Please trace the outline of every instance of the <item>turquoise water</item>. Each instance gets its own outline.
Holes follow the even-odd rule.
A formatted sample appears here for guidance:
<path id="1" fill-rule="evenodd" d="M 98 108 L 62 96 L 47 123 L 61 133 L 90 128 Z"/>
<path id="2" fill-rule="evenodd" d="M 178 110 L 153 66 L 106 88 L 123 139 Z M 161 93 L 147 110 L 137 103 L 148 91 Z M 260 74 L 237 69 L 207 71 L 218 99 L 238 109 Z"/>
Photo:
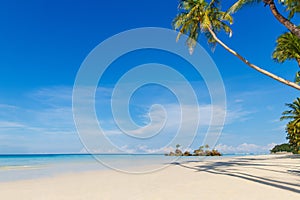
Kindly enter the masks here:
<path id="1" fill-rule="evenodd" d="M 32 179 L 42 177 L 48 177 L 53 176 L 60 173 L 73 172 L 83 170 L 101 169 L 99 164 L 98 166 L 92 156 L 88 155 L 0 155 L 0 182 L 6 181 L 10 181 L 28 179 Z"/>
<path id="2" fill-rule="evenodd" d="M 0 182 L 14 181 L 16 180 L 31 179 L 54 176 L 58 174 L 72 173 L 81 171 L 104 170 L 114 170 L 132 173 L 143 173 L 161 168 L 175 160 L 177 157 L 167 157 L 163 155 L 87 155 L 72 155 L 68 154 L 66 155 L 0 155 Z M 139 167 L 144 169 L 138 169 Z M 136 168 L 133 170 L 130 168 Z"/>
<path id="3" fill-rule="evenodd" d="M 200 161 L 204 158 L 194 157 L 172 157 L 161 155 L 94 155 L 96 156 L 88 155 L 74 155 L 66 154 L 68 155 L 61 154 L 63 155 L 0 155 L 0 182 L 14 181 L 17 180 L 31 179 L 54 176 L 58 174 L 72 173 L 81 171 L 104 170 L 115 170 L 130 173 L 144 173 L 159 170 L 167 166 L 173 162 L 188 160 L 193 160 Z M 220 159 L 220 157 L 207 157 L 204 159 Z M 235 156 L 237 155 L 226 155 L 221 157 Z"/>

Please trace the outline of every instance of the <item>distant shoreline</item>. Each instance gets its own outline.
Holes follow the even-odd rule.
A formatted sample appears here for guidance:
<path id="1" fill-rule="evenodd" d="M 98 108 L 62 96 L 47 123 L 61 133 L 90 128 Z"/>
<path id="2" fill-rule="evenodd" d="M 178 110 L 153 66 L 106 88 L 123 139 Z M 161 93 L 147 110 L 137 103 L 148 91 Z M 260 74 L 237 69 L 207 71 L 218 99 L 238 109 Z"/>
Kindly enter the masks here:
<path id="1" fill-rule="evenodd" d="M 56 153 L 39 153 L 35 154 L 29 153 L 31 154 L 0 154 L 0 157 L 11 156 L 69 156 L 84 155 L 88 156 L 99 155 L 122 155 L 126 156 L 131 155 L 135 155 L 148 156 L 146 155 L 153 156 L 157 156 L 161 155 L 163 156 L 166 154 L 164 153 L 154 154 L 144 153 L 146 154 L 140 153 L 131 154 L 117 153 L 99 153 L 95 154 L 83 153 L 85 154 L 77 153 L 62 153 L 64 154 Z M 242 155 L 240 156 L 247 155 L 273 155 L 269 153 L 226 153 L 228 154 L 224 153 L 226 154 L 222 154 L 222 156 L 235 155 Z"/>

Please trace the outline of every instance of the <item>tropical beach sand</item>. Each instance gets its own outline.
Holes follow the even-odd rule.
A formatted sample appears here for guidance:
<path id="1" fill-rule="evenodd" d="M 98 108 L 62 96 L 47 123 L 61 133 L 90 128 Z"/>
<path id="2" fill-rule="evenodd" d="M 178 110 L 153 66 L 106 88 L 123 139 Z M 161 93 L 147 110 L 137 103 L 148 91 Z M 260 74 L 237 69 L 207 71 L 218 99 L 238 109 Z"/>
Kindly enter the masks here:
<path id="1" fill-rule="evenodd" d="M 153 200 L 158 199 L 226 199 L 235 200 L 255 199 L 274 200 L 278 199 L 293 200 L 300 199 L 300 159 L 286 156 L 265 155 L 267 156 L 254 156 L 223 158 L 198 162 L 179 161 L 162 170 L 156 172 L 139 175 L 122 173 L 111 170 L 94 171 L 60 175 L 53 177 L 19 181 L 0 183 L 0 198 L 7 200 L 69 200 L 130 199 L 149 199 Z"/>

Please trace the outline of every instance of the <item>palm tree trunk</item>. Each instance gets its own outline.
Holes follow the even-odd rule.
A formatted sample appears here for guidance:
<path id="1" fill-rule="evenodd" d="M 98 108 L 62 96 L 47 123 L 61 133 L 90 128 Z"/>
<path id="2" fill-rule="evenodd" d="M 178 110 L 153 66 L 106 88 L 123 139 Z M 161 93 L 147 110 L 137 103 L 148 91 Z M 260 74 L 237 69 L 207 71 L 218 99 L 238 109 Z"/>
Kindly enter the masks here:
<path id="1" fill-rule="evenodd" d="M 208 28 L 208 30 L 216 41 L 217 42 L 229 52 L 240 59 L 240 60 L 246 64 L 250 67 L 265 75 L 270 77 L 282 83 L 292 87 L 296 89 L 300 90 L 300 85 L 299 85 L 295 83 L 282 78 L 267 71 L 263 69 L 262 69 L 255 65 L 251 63 L 239 54 L 230 48 L 220 40 L 212 30 L 211 28 Z"/>
<path id="2" fill-rule="evenodd" d="M 264 0 L 265 4 L 269 5 L 269 7 L 272 13 L 278 21 L 282 24 L 295 35 L 299 38 L 300 38 L 300 28 L 299 28 L 289 20 L 280 14 L 274 2 L 274 0 Z"/>

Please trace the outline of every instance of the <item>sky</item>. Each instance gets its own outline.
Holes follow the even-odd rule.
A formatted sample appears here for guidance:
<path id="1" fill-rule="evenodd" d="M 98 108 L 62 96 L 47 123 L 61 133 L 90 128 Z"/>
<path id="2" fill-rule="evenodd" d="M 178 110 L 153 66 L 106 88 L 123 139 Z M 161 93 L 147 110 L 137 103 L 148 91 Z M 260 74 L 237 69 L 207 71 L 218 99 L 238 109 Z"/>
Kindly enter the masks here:
<path id="1" fill-rule="evenodd" d="M 208 88 L 201 74 L 200 75 L 184 60 L 169 52 L 152 49 L 133 51 L 116 59 L 106 70 L 97 86 L 94 105 L 99 123 L 106 137 L 98 140 L 92 137 L 85 140 L 84 134 L 76 129 L 72 107 L 72 92 L 78 71 L 92 50 L 111 37 L 124 31 L 145 27 L 155 27 L 172 29 L 171 23 L 177 12 L 177 0 L 128 1 L 66 0 L 31 0 L 27 1 L 15 0 L 2 0 L 0 6 L 0 154 L 33 153 L 78 153 L 86 152 L 85 145 L 89 151 L 104 153 L 124 152 L 129 153 L 157 153 L 172 149 L 177 142 L 187 149 L 194 149 L 202 145 L 208 127 L 223 127 L 221 134 L 217 141 L 216 148 L 225 153 L 266 153 L 274 145 L 286 142 L 285 123 L 279 120 L 281 114 L 286 108 L 285 103 L 291 102 L 299 96 L 298 91 L 269 78 L 251 69 L 217 45 L 213 52 L 203 37 L 198 41 L 214 62 L 223 80 L 226 97 L 226 108 L 216 107 L 217 112 L 227 112 L 225 124 L 212 124 L 210 120 L 212 104 Z M 259 66 L 292 81 L 298 68 L 296 62 L 276 63 L 272 60 L 271 55 L 277 37 L 286 30 L 272 15 L 267 7 L 260 4 L 245 8 L 234 15 L 233 34 L 231 38 L 224 34 L 219 34 L 222 40 L 249 60 Z M 190 84 L 198 98 L 197 105 L 186 103 L 179 105 L 176 96 L 167 88 L 151 82 L 133 92 L 127 103 L 116 97 L 115 110 L 128 108 L 130 116 L 136 127 L 131 129 L 126 136 L 118 127 L 128 125 L 128 121 L 121 119 L 115 120 L 111 105 L 116 83 L 135 66 L 157 62 L 166 65 L 180 72 Z M 183 82 L 169 79 L 179 96 L 187 94 Z M 123 88 L 129 88 L 133 83 L 149 78 L 151 73 L 135 76 L 130 82 L 123 84 Z M 175 135 L 181 122 L 186 129 L 182 134 Z M 168 74 L 159 77 L 160 71 L 155 78 L 169 80 Z M 89 136 L 98 130 L 86 128 Z M 89 149 L 89 141 L 95 142 L 95 149 Z M 188 52 L 188 48 L 183 43 L 177 45 Z M 226 1 L 223 7 L 228 8 L 233 1 Z M 110 48 L 121 48 L 125 41 Z M 199 129 L 194 133 L 191 128 L 199 124 Z M 199 108 L 200 117 L 199 123 L 195 117 Z M 181 111 L 186 112 L 188 117 L 181 118 Z M 98 57 L 104 60 L 106 53 Z M 203 50 L 196 48 L 194 54 Z M 162 69 L 153 65 L 154 69 Z M 176 46 L 176 36 L 173 42 Z"/>

